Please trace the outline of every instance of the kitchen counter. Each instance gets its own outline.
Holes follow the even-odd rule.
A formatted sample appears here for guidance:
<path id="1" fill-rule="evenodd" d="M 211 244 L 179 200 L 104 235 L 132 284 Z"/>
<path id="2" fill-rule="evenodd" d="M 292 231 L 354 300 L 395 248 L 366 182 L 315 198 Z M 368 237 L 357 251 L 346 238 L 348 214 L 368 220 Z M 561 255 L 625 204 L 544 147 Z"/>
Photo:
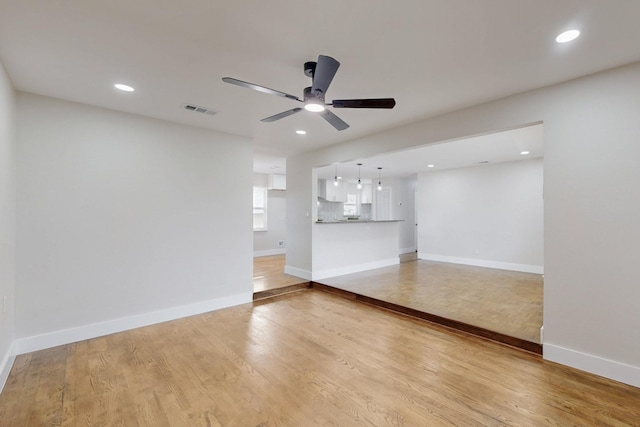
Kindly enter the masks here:
<path id="1" fill-rule="evenodd" d="M 317 223 L 315 224 L 331 224 L 354 223 L 380 223 L 397 222 L 401 222 L 405 220 L 319 220 L 315 222 Z"/>
<path id="2" fill-rule="evenodd" d="M 333 221 L 319 221 L 312 224 L 312 266 L 311 279 L 316 280 L 378 268 L 399 264 L 399 224 L 403 221 L 395 220 L 335 220 Z M 352 224 L 349 226 L 341 226 L 334 227 L 325 224 Z"/>

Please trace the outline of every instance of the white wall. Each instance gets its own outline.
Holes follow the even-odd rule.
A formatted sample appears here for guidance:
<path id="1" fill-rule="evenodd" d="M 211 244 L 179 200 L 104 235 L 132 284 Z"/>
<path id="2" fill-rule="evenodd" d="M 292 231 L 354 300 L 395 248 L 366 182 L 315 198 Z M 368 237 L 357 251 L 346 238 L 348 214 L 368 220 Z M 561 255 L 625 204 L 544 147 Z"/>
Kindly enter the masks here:
<path id="1" fill-rule="evenodd" d="M 14 316 L 15 310 L 15 252 L 16 226 L 15 175 L 15 92 L 2 63 L 0 61 L 0 392 L 6 380 L 13 362 L 14 354 L 12 346 L 15 330 Z"/>
<path id="2" fill-rule="evenodd" d="M 287 172 L 289 178 L 287 214 L 288 265 L 293 269 L 310 269 L 313 246 L 310 217 L 315 201 L 313 167 L 386 152 L 543 122 L 545 133 L 544 190 L 544 246 L 545 264 L 544 358 L 562 363 L 635 385 L 640 387 L 640 317 L 638 313 L 640 267 L 637 258 L 640 235 L 640 193 L 635 186 L 640 180 L 640 168 L 636 166 L 640 153 L 640 127 L 637 119 L 640 108 L 640 98 L 633 89 L 640 86 L 640 62 L 605 72 L 468 108 L 317 151 L 288 157 Z"/>
<path id="3" fill-rule="evenodd" d="M 399 220 L 399 253 L 404 253 L 415 252 L 416 248 L 415 235 L 415 191 L 417 178 L 416 174 L 409 177 L 385 177 L 382 181 L 382 191 L 377 191 L 377 182 L 374 178 L 372 187 L 373 199 L 373 214 L 374 219 L 388 219 Z M 381 197 L 386 190 L 390 190 L 391 198 L 391 204 L 388 218 L 381 217 L 380 212 L 384 213 L 386 209 L 380 207 L 386 203 Z"/>
<path id="4" fill-rule="evenodd" d="M 282 254 L 286 252 L 286 190 L 269 190 L 267 202 L 267 224 L 268 230 L 264 231 L 253 231 L 253 249 L 255 257 Z M 266 187 L 268 184 L 268 175 L 255 173 L 253 181 L 253 186 L 262 186 Z M 278 245 L 278 241 L 284 241 L 285 245 L 283 247 Z"/>
<path id="5" fill-rule="evenodd" d="M 287 218 L 286 230 L 287 246 L 287 253 L 285 269 L 286 273 L 305 278 L 311 277 L 312 265 L 312 223 L 317 220 L 317 174 L 313 167 L 317 165 L 307 158 L 300 162 L 293 161 L 299 156 L 288 157 L 286 162 L 287 178 L 286 212 Z"/>
<path id="6" fill-rule="evenodd" d="M 417 176 L 410 177 L 395 177 L 384 179 L 383 186 L 390 186 L 392 190 L 393 215 L 393 219 L 402 220 L 399 224 L 399 249 L 400 253 L 406 253 L 415 252 L 416 248 L 415 229 L 415 193 Z M 374 184 L 374 193 L 377 187 Z"/>
<path id="7" fill-rule="evenodd" d="M 18 350 L 22 352 L 250 301 L 252 293 L 252 247 L 251 214 L 252 151 L 249 140 L 229 135 L 19 92 L 17 105 L 18 123 L 18 186 L 16 331 Z"/>
<path id="8" fill-rule="evenodd" d="M 419 258 L 543 274 L 543 159 L 528 160 L 477 166 L 473 167 L 420 173 L 418 179 L 418 204 L 419 226 L 418 236 Z"/>

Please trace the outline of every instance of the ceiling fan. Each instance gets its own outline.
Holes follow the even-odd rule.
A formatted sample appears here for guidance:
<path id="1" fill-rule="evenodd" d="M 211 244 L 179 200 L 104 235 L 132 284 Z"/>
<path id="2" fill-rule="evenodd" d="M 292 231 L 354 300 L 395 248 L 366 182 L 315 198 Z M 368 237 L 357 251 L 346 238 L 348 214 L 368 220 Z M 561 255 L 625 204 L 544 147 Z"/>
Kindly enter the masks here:
<path id="1" fill-rule="evenodd" d="M 225 76 L 222 81 L 232 84 L 265 93 L 275 95 L 301 102 L 305 105 L 260 120 L 264 122 L 273 122 L 305 110 L 319 113 L 322 117 L 339 131 L 347 129 L 349 125 L 324 107 L 331 106 L 335 108 L 363 108 L 392 109 L 395 105 L 395 100 L 390 98 L 334 100 L 330 103 L 325 103 L 325 95 L 340 65 L 338 61 L 329 56 L 319 55 L 317 62 L 305 62 L 304 67 L 304 74 L 312 79 L 312 86 L 304 88 L 302 100 L 296 96 L 262 86 Z"/>

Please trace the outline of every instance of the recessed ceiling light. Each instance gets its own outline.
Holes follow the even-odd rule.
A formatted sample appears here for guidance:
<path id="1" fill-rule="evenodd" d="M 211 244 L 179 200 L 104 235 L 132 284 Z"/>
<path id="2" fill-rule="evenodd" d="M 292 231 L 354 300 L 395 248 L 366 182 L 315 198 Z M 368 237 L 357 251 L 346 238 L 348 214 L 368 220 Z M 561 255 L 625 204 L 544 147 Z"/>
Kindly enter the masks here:
<path id="1" fill-rule="evenodd" d="M 523 155 L 527 155 L 531 153 L 528 151 L 523 151 L 519 154 Z"/>
<path id="2" fill-rule="evenodd" d="M 131 92 L 132 92 L 136 89 L 128 85 L 124 84 L 117 83 L 119 84 L 115 84 L 114 87 L 122 91 Z"/>
<path id="3" fill-rule="evenodd" d="M 435 166 L 432 164 L 427 165 L 428 168 L 432 168 Z"/>
<path id="4" fill-rule="evenodd" d="M 307 132 L 303 130 L 296 130 L 296 134 L 301 135 L 305 135 Z"/>
<path id="5" fill-rule="evenodd" d="M 580 35 L 580 31 L 575 29 L 573 30 L 569 30 L 564 32 L 560 34 L 556 37 L 556 42 L 561 43 L 565 43 L 571 41 L 575 39 Z"/>

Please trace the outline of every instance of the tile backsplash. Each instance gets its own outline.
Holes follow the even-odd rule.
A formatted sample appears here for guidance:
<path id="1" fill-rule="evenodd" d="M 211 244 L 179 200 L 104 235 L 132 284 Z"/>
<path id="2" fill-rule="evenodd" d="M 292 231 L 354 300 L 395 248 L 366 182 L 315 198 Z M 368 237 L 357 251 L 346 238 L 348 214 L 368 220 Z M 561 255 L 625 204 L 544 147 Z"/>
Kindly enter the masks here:
<path id="1" fill-rule="evenodd" d="M 324 200 L 318 200 L 318 219 L 323 221 L 340 220 L 344 219 L 343 210 L 343 202 L 332 202 Z"/>
<path id="2" fill-rule="evenodd" d="M 345 219 L 344 212 L 344 204 L 341 202 L 333 202 L 320 199 L 318 201 L 318 220 L 328 221 Z M 371 203 L 364 203 L 359 205 L 359 210 L 358 214 L 361 220 L 368 220 L 372 219 L 372 207 Z"/>

